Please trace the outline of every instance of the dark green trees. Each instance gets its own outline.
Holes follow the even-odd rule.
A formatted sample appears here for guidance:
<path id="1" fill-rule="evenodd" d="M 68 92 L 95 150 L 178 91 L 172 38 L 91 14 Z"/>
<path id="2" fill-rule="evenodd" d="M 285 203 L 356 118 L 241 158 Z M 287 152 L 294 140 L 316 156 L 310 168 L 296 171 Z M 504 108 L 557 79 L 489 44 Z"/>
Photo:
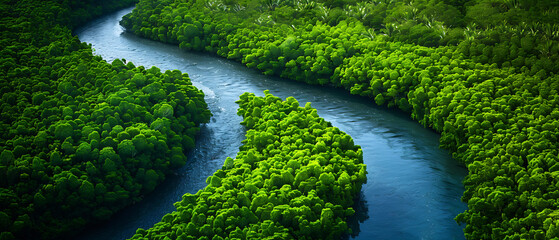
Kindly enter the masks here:
<path id="1" fill-rule="evenodd" d="M 61 4 L 54 1 L 19 1 L 18 4 L 2 3 L 1 39 L 0 110 L 0 239 L 50 239 L 76 232 L 90 221 L 107 219 L 116 211 L 140 198 L 143 194 L 153 190 L 171 171 L 186 162 L 184 151 L 193 147 L 193 140 L 200 124 L 208 121 L 210 116 L 203 98 L 204 94 L 193 87 L 187 75 L 177 71 L 162 72 L 156 68 L 146 69 L 118 59 L 111 64 L 92 54 L 92 48 L 71 35 L 70 27 L 86 18 L 132 2 L 88 1 Z M 88 13 L 78 16 L 71 13 L 86 11 Z"/>

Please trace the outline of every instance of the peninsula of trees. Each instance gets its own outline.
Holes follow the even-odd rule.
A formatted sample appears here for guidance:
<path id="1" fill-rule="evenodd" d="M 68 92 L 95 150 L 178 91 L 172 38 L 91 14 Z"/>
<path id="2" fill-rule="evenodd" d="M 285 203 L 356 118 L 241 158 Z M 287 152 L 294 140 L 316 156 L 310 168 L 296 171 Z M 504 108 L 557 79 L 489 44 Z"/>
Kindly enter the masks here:
<path id="1" fill-rule="evenodd" d="M 344 234 L 351 232 L 345 220 L 356 212 L 353 208 L 354 202 L 367 178 L 361 148 L 353 143 L 352 138 L 318 116 L 317 111 L 308 103 L 302 108 L 292 96 L 284 101 L 266 91 L 264 97 L 258 97 L 251 93 L 246 93 L 240 96 L 238 114 L 244 117 L 243 125 L 247 128 L 246 139 L 235 159 L 227 158 L 223 167 L 207 179 L 208 186 L 194 194 L 185 194 L 180 202 L 175 203 L 176 211 L 165 215 L 161 221 L 148 230 L 138 229 L 133 239 L 207 239 L 338 239 Z"/>

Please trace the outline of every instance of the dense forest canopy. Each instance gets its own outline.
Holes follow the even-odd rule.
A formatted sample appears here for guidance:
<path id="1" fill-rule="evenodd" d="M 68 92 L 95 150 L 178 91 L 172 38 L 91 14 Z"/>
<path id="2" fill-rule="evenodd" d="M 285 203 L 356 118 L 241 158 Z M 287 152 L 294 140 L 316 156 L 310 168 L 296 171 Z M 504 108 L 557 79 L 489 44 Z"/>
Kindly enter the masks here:
<path id="1" fill-rule="evenodd" d="M 123 19 L 122 24 L 130 31 L 141 36 L 178 45 L 183 49 L 209 52 L 237 61 L 262 72 L 308 83 L 340 87 L 353 94 L 369 98 L 376 104 L 399 108 L 424 125 L 441 133 L 441 145 L 468 168 L 463 199 L 469 208 L 455 218 L 460 223 L 466 223 L 465 236 L 469 239 L 550 239 L 559 237 L 559 29 L 559 2 L 528 0 L 381 0 L 373 1 L 343 0 L 141 0 L 134 11 Z M 193 87 L 188 76 L 178 71 L 161 72 L 158 68 L 145 69 L 123 59 L 108 63 L 93 54 L 91 47 L 72 36 L 71 30 L 91 18 L 127 5 L 134 1 L 38 1 L 1 1 L 0 79 L 0 239 L 55 238 L 81 228 L 90 222 L 107 219 L 116 211 L 140 198 L 186 161 L 184 151 L 192 147 L 200 123 L 208 122 L 210 115 L 201 92 Z M 208 179 L 208 186 L 194 195 L 185 195 L 174 211 L 149 230 L 139 229 L 133 238 L 200 238 L 214 236 L 218 238 L 323 238 L 336 237 L 349 231 L 345 218 L 352 214 L 351 203 L 366 177 L 360 148 L 353 145 L 351 138 L 320 119 L 309 105 L 302 109 L 293 98 L 283 101 L 266 93 L 265 98 L 247 94 L 241 96 L 239 112 L 248 130 L 247 138 L 236 159 L 227 158 L 223 168 Z"/>
<path id="2" fill-rule="evenodd" d="M 148 230 L 138 229 L 132 239 L 334 239 L 351 232 L 347 224 L 347 217 L 356 213 L 353 208 L 354 202 L 367 178 L 361 148 L 353 143 L 352 138 L 318 116 L 317 111 L 308 103 L 302 108 L 292 96 L 284 101 L 266 91 L 264 97 L 258 97 L 251 93 L 246 93 L 240 96 L 238 114 L 244 117 L 243 125 L 247 128 L 246 138 L 235 159 L 227 158 L 223 167 L 207 179 L 208 186 L 194 194 L 185 194 L 180 202 L 174 203 L 177 210 L 164 216 L 161 222 Z"/>
<path id="3" fill-rule="evenodd" d="M 131 5 L 134 1 L 1 1 L 1 11 L 0 110 L 0 239 L 53 239 L 62 236 L 69 237 L 92 221 L 106 220 L 115 212 L 141 199 L 143 195 L 153 190 L 167 175 L 186 162 L 185 151 L 194 147 L 194 138 L 200 124 L 209 121 L 210 113 L 204 101 L 204 94 L 192 85 L 187 75 L 175 70 L 163 73 L 155 67 L 147 69 L 122 60 L 116 60 L 111 64 L 92 54 L 92 48 L 72 35 L 71 29 L 92 18 L 116 9 Z"/>
<path id="4" fill-rule="evenodd" d="M 424 125 L 441 133 L 441 146 L 451 151 L 455 159 L 465 164 L 469 171 L 464 183 L 466 189 L 462 200 L 468 203 L 468 209 L 455 218 L 460 223 L 466 223 L 465 236 L 469 239 L 547 239 L 559 237 L 559 94 L 559 13 L 559 2 L 527 0 L 438 0 L 424 1 L 380 0 L 376 1 L 338 0 L 317 1 L 307 0 L 141 0 L 132 14 L 124 17 L 121 23 L 130 31 L 141 36 L 178 45 L 183 49 L 210 52 L 242 63 L 270 75 L 275 75 L 308 83 L 341 87 L 354 94 L 370 98 L 376 104 L 399 108 Z"/>

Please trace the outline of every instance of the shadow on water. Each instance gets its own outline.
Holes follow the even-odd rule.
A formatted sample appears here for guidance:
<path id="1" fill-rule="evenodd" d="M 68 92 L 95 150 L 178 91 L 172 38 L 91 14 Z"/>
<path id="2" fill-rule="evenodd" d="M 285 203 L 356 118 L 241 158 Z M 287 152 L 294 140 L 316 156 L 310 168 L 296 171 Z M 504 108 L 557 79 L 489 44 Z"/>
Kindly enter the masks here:
<path id="1" fill-rule="evenodd" d="M 357 237 L 361 231 L 360 227 L 362 223 L 369 219 L 369 211 L 366 199 L 364 194 L 363 191 L 361 191 L 358 198 L 355 199 L 355 203 L 353 207 L 354 211 L 355 209 L 355 214 L 348 218 L 347 223 L 348 223 L 348 227 L 352 230 L 351 234 L 347 235 L 343 237 L 344 240 Z"/>
<path id="2" fill-rule="evenodd" d="M 176 210 L 172 203 L 180 201 L 185 193 L 195 193 L 200 189 L 205 188 L 205 179 L 222 166 L 224 160 L 219 154 L 231 153 L 223 150 L 213 151 L 214 147 L 207 144 L 211 142 L 212 130 L 211 123 L 200 125 L 200 132 L 197 137 L 195 148 L 189 151 L 187 155 L 188 162 L 182 168 L 175 170 L 174 174 L 167 175 L 167 178 L 150 193 L 143 196 L 143 200 L 125 208 L 114 215 L 110 220 L 98 223 L 79 234 L 79 239 L 89 240 L 87 239 L 126 239 L 132 236 L 137 228 L 150 228 L 166 214 Z"/>

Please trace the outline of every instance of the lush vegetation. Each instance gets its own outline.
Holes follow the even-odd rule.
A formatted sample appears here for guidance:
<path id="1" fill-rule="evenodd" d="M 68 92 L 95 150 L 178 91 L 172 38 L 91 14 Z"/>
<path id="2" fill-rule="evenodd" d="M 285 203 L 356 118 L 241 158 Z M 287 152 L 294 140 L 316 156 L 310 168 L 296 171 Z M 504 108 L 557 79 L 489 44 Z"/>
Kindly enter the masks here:
<path id="1" fill-rule="evenodd" d="M 194 138 L 200 123 L 208 122 L 210 115 L 202 92 L 193 87 L 187 75 L 177 71 L 162 72 L 157 68 L 145 69 L 124 60 L 116 60 L 111 64 L 92 54 L 92 48 L 71 35 L 71 29 L 87 19 L 129 4 L 133 1 L 1 1 L 1 16 L 0 107 L 0 239 L 51 239 L 76 233 L 87 223 L 108 218 L 116 211 L 141 199 L 142 195 L 151 191 L 174 169 L 184 164 L 186 160 L 184 152 L 194 146 Z"/>
<path id="2" fill-rule="evenodd" d="M 464 231 L 467 239 L 538 239 L 559 237 L 559 75 L 559 45 L 558 41 L 559 3 L 555 1 L 506 0 L 473 0 L 455 1 L 447 0 L 413 1 L 386 0 L 376 1 L 328 0 L 320 1 L 244 0 L 166 1 L 142 0 L 134 11 L 123 19 L 122 24 L 137 35 L 180 45 L 182 49 L 205 51 L 238 61 L 263 72 L 309 83 L 342 87 L 354 94 L 368 97 L 377 104 L 402 109 L 423 124 L 441 133 L 441 146 L 451 151 L 454 157 L 468 167 L 469 173 L 464 182 L 466 190 L 463 198 L 470 208 L 455 219 L 467 224 Z"/>
<path id="3" fill-rule="evenodd" d="M 284 101 L 266 92 L 264 97 L 258 97 L 251 93 L 246 93 L 240 96 L 238 114 L 244 117 L 243 124 L 248 130 L 240 150 L 235 159 L 227 158 L 223 167 L 207 179 L 208 186 L 194 194 L 185 194 L 180 202 L 175 203 L 177 211 L 167 214 L 153 228 L 146 230 L 138 229 L 133 239 L 336 239 L 350 231 L 345 218 L 354 214 L 353 204 L 361 189 L 361 185 L 366 181 L 366 168 L 363 162 L 361 148 L 353 143 L 352 138 L 318 116 L 317 112 L 308 103 L 302 108 L 292 96 Z"/>

